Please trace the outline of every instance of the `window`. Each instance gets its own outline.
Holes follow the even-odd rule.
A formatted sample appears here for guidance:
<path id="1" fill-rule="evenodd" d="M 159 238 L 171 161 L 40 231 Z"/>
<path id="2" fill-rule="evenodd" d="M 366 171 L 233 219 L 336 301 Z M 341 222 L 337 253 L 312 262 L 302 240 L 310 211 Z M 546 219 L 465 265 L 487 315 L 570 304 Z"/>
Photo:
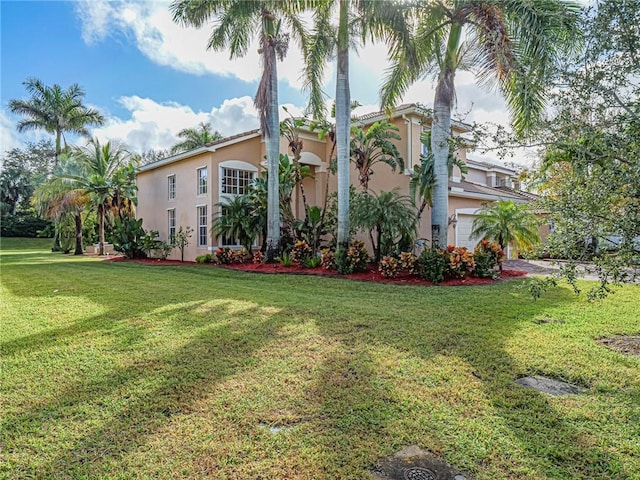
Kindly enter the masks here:
<path id="1" fill-rule="evenodd" d="M 176 227 L 176 214 L 175 209 L 170 209 L 166 212 L 168 212 L 168 240 L 172 245 L 175 241 Z"/>
<path id="2" fill-rule="evenodd" d="M 224 246 L 228 247 L 241 246 L 240 243 L 237 238 L 233 237 L 228 237 L 224 234 L 221 238 L 221 245 Z M 226 214 L 226 208 L 222 207 L 221 214 L 224 217 Z"/>
<path id="3" fill-rule="evenodd" d="M 222 175 L 221 182 L 223 194 L 242 195 L 246 193 L 249 186 L 253 178 L 253 172 L 245 170 L 226 168 L 222 168 Z"/>
<path id="4" fill-rule="evenodd" d="M 208 243 L 208 238 L 207 225 L 208 221 L 207 214 L 207 206 L 197 206 L 198 230 L 198 247 L 207 247 Z"/>
<path id="5" fill-rule="evenodd" d="M 429 151 L 430 145 L 425 145 L 422 141 L 422 137 L 421 140 L 421 154 L 425 156 L 428 155 Z M 423 134 L 430 131 L 430 129 L 426 127 L 422 127 L 422 132 Z"/>
<path id="6" fill-rule="evenodd" d="M 167 177 L 168 183 L 168 199 L 171 200 L 175 199 L 176 193 L 176 180 L 175 175 L 171 175 Z"/>
<path id="7" fill-rule="evenodd" d="M 198 184 L 198 195 L 203 195 L 207 193 L 207 169 L 205 166 L 204 168 L 200 168 L 197 170 Z"/>

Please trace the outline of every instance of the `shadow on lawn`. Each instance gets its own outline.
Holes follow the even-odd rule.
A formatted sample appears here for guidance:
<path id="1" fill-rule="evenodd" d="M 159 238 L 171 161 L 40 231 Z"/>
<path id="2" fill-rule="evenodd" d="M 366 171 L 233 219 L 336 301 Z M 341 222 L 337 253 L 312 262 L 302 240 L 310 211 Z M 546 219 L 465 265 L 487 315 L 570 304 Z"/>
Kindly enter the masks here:
<path id="1" fill-rule="evenodd" d="M 547 395 L 514 385 L 515 378 L 532 372 L 521 371 L 505 348 L 505 341 L 517 334 L 521 323 L 533 320 L 541 309 L 553 303 L 575 302 L 576 298 L 565 290 L 552 292 L 544 302 L 523 303 L 523 312 L 516 318 L 508 318 L 499 303 L 495 305 L 489 318 L 473 318 L 465 305 L 449 306 L 446 317 L 430 318 L 428 309 L 424 310 L 425 323 L 407 322 L 400 318 L 382 319 L 373 311 L 373 320 L 365 314 L 348 324 L 325 318 L 317 321 L 324 335 L 341 342 L 342 350 L 327 361 L 317 384 L 309 393 L 309 401 L 318 402 L 319 411 L 335 411 L 325 423 L 322 435 L 326 443 L 325 448 L 334 451 L 338 463 L 349 464 L 354 473 L 342 478 L 358 478 L 356 471 L 370 468 L 382 457 L 392 454 L 403 446 L 417 443 L 442 456 L 457 467 L 496 478 L 501 474 L 508 478 L 628 478 L 620 459 L 600 447 L 596 430 L 586 435 L 565 420 Z M 478 382 L 493 411 L 501 420 L 498 425 L 486 425 L 493 437 L 509 436 L 503 440 L 510 451 L 502 451 L 487 438 L 477 437 L 478 422 L 488 421 L 473 411 L 472 404 L 464 414 L 478 419 L 467 424 L 454 418 L 455 428 L 443 421 L 441 410 L 433 403 L 434 412 L 418 412 L 427 419 L 423 427 L 431 431 L 398 432 L 399 423 L 415 428 L 415 423 L 405 417 L 412 410 L 387 378 L 382 378 L 375 368 L 362 368 L 372 362 L 367 345 L 390 347 L 399 353 L 432 361 L 438 356 L 461 359 L 473 369 L 468 388 L 473 388 Z M 456 447 L 473 439 L 476 456 Z M 416 302 L 407 309 L 419 308 L 420 298 Z M 516 441 L 515 448 L 510 448 L 509 441 Z M 447 398 L 438 398 L 435 402 L 446 402 Z M 364 304 L 375 299 L 362 298 Z M 339 467 L 333 475 L 342 473 Z"/>

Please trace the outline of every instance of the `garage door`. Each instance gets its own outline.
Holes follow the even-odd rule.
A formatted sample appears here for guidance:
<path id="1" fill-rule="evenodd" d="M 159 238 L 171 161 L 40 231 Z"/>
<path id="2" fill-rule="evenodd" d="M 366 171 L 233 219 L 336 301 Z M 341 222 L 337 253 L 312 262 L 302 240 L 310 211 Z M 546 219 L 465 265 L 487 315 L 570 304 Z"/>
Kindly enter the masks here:
<path id="1" fill-rule="evenodd" d="M 470 250 L 473 250 L 481 238 L 479 237 L 471 237 L 472 226 L 475 215 L 458 213 L 457 215 L 456 234 L 456 246 L 462 246 L 466 247 Z"/>

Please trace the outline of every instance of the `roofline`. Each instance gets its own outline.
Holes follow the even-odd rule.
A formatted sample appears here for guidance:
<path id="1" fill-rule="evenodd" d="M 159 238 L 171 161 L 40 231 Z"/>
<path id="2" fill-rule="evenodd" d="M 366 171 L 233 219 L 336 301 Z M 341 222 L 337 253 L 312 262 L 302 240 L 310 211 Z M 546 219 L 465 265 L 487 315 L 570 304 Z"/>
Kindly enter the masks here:
<path id="1" fill-rule="evenodd" d="M 211 143 L 207 146 L 201 147 L 177 154 L 145 165 L 138 168 L 137 172 L 140 173 L 158 168 L 204 153 L 208 152 L 212 153 L 219 149 L 235 144 L 248 139 L 261 136 L 259 129 L 246 132 L 227 137 Z"/>
<path id="2" fill-rule="evenodd" d="M 369 125 L 382 120 L 400 117 L 403 115 L 412 114 L 423 116 L 427 116 L 428 118 L 432 118 L 432 113 L 430 113 L 429 109 L 420 106 L 414 103 L 406 105 L 400 105 L 391 116 L 387 115 L 384 111 L 368 113 L 363 115 L 352 123 L 359 123 L 363 125 Z M 463 122 L 451 119 L 451 125 L 457 127 L 465 133 L 472 131 L 472 126 Z M 371 117 L 363 119 L 361 119 L 368 115 L 375 115 Z"/>
<path id="3" fill-rule="evenodd" d="M 469 164 L 469 162 L 473 164 L 474 168 L 481 170 L 488 171 L 501 171 L 501 173 L 507 173 L 517 175 L 517 171 L 508 167 L 490 163 L 488 162 L 484 162 L 472 159 L 467 157 L 465 163 Z"/>
<path id="4" fill-rule="evenodd" d="M 508 195 L 499 195 L 470 192 L 466 191 L 460 192 L 449 189 L 449 195 L 458 197 L 463 198 L 470 198 L 477 199 L 492 200 L 497 201 L 503 199 L 507 199 L 512 200 L 519 203 L 528 203 L 527 199 L 518 198 Z"/>

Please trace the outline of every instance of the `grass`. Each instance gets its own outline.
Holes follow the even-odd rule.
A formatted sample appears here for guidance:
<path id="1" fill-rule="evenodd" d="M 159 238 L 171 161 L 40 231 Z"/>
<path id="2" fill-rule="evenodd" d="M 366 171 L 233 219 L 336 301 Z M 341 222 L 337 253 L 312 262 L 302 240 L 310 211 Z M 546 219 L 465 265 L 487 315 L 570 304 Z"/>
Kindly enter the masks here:
<path id="1" fill-rule="evenodd" d="M 430 450 L 479 479 L 640 478 L 640 360 L 604 349 L 593 340 L 603 335 L 640 333 L 639 286 L 625 286 L 601 303 L 590 304 L 561 287 L 533 302 L 517 281 L 479 287 L 423 287 L 380 285 L 327 278 L 249 274 L 198 265 L 168 267 L 102 262 L 97 259 L 48 253 L 48 241 L 1 239 L 1 281 L 2 426 L 0 440 L 0 478 L 113 479 L 148 478 L 285 479 L 364 479 L 377 460 L 413 443 Z M 537 373 L 567 380 L 588 389 L 582 396 L 552 397 L 513 385 L 514 378 Z M 566 323 L 535 323 L 542 318 L 564 319 Z M 268 426 L 288 427 L 273 434 Z"/>

